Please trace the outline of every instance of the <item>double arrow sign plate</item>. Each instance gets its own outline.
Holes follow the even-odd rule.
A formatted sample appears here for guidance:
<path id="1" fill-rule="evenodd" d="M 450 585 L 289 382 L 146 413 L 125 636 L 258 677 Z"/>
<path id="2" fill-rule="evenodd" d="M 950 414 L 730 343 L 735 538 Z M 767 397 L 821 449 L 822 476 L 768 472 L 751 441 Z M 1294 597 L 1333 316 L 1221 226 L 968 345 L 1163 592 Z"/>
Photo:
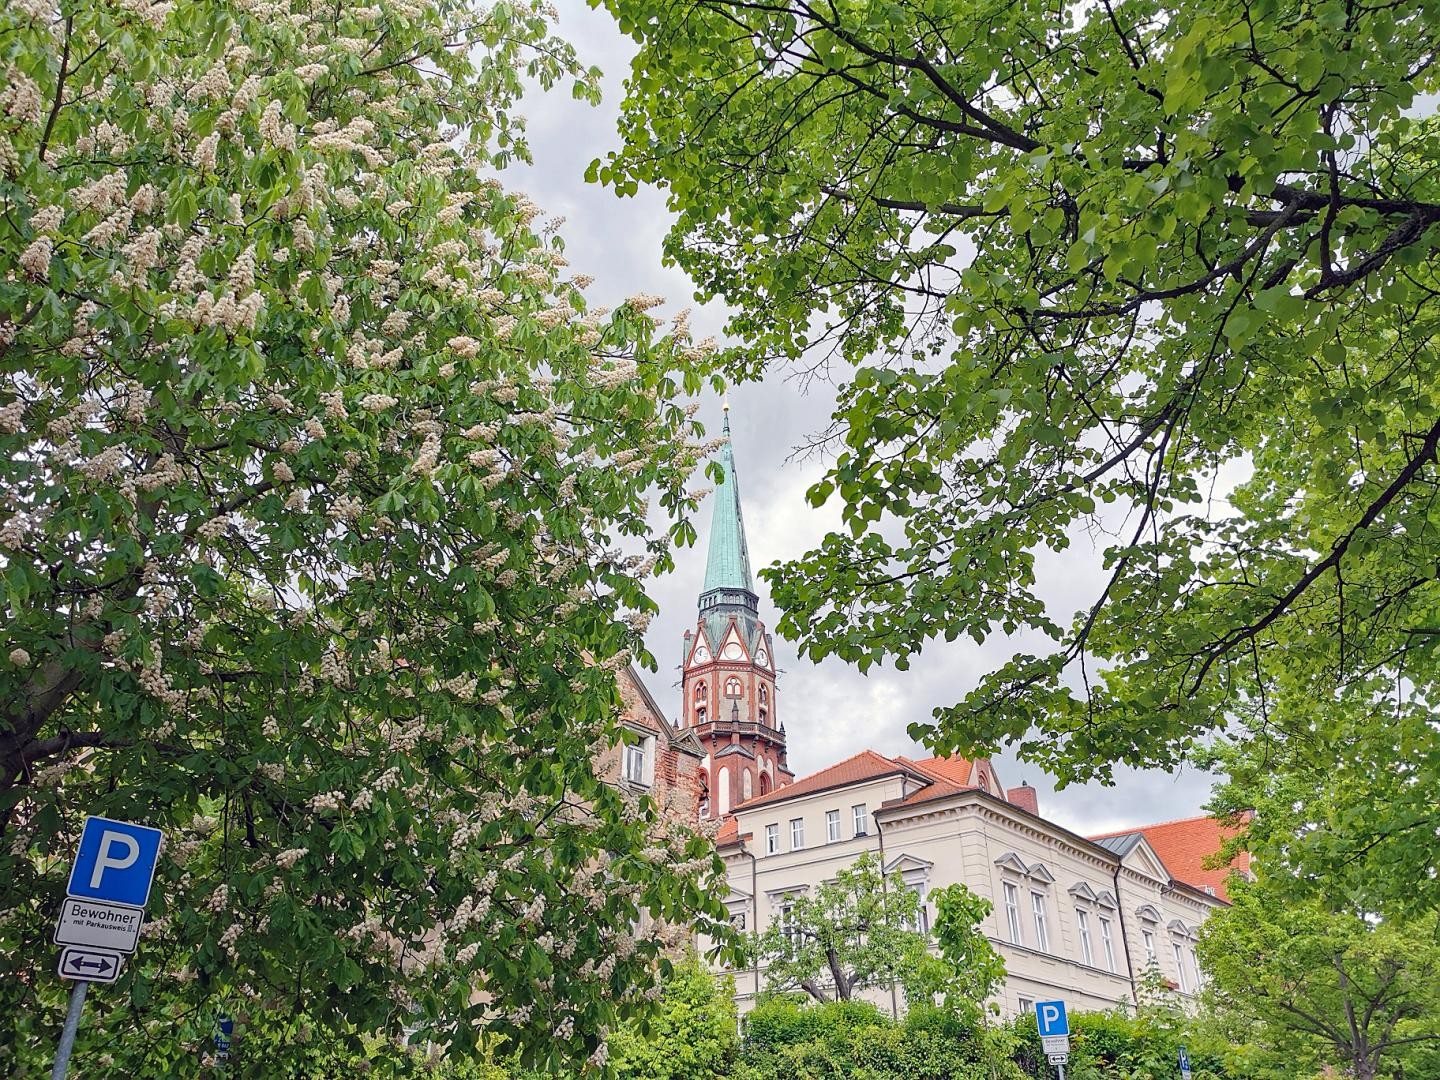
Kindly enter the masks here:
<path id="1" fill-rule="evenodd" d="M 62 978 L 95 982 L 113 983 L 118 979 L 122 965 L 122 958 L 119 954 L 103 950 L 72 946 L 67 946 L 62 951 L 57 972 Z"/>

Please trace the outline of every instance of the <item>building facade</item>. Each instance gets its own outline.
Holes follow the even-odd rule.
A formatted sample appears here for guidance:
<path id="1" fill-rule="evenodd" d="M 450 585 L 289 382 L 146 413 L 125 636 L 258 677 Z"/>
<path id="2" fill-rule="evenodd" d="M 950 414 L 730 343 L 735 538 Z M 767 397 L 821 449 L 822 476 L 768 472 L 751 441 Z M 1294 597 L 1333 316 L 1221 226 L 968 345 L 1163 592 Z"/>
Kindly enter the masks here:
<path id="1" fill-rule="evenodd" d="M 991 761 L 938 757 L 916 760 L 867 751 L 797 781 L 789 768 L 772 639 L 759 616 L 732 447 L 722 449 L 705 575 L 695 629 L 684 634 L 679 721 L 671 726 L 631 671 L 626 721 L 650 734 L 619 763 L 622 779 L 654 789 L 672 808 L 718 825 L 716 843 L 726 869 L 727 902 L 734 925 L 756 936 L 785 915 L 789 900 L 818 886 L 868 851 L 920 897 L 923 928 L 935 917 L 930 892 L 960 881 L 994 905 L 984 930 L 1006 961 L 1007 979 L 998 1003 L 1006 1016 L 1026 1011 L 1035 1000 L 1062 997 L 1076 1009 L 1103 1009 L 1137 1002 L 1143 980 L 1153 972 L 1184 999 L 1200 989 L 1195 937 L 1208 914 L 1223 903 L 1226 871 L 1204 865 L 1227 835 L 1214 820 L 1202 817 L 1088 839 L 1042 816 L 1034 788 L 1004 788 Z M 757 967 L 734 972 L 742 1012 L 766 989 L 765 971 Z M 898 987 L 872 986 L 863 995 L 898 1013 L 904 1006 Z"/>
<path id="2" fill-rule="evenodd" d="M 1087 839 L 1039 815 L 1033 788 L 1004 790 L 991 762 L 948 758 L 914 760 L 867 751 L 770 794 L 739 805 L 716 838 L 727 871 L 728 903 L 734 925 L 757 935 L 785 915 L 788 900 L 829 880 L 866 851 L 919 895 L 924 928 L 935 915 L 929 893 L 959 881 L 994 905 L 983 929 L 1005 960 L 1008 977 L 998 1002 L 1005 1016 L 1027 1011 L 1035 1000 L 1060 997 L 1081 1011 L 1136 1003 L 1142 979 L 1152 968 L 1179 996 L 1190 997 L 1201 987 L 1194 944 L 1201 924 L 1224 900 L 1174 876 L 1140 831 L 1102 840 Z M 740 1009 L 747 1010 L 766 985 L 763 967 L 735 971 Z M 872 985 L 864 995 L 885 1008 L 904 1009 L 898 988 Z"/>

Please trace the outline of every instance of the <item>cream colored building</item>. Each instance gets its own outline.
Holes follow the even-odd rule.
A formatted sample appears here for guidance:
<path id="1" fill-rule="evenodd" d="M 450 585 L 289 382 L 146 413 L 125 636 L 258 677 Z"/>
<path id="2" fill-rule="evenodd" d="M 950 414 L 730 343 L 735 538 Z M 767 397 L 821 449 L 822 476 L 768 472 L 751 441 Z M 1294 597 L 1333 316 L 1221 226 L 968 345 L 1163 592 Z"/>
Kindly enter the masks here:
<path id="1" fill-rule="evenodd" d="M 1175 993 L 1187 999 L 1200 985 L 1194 943 L 1200 924 L 1223 901 L 1223 888 L 1180 880 L 1139 830 L 1091 840 L 1039 815 L 1033 788 L 1004 790 L 990 762 L 938 757 L 919 761 L 867 752 L 739 805 L 724 822 L 716 842 L 727 869 L 731 919 L 748 933 L 760 933 L 783 914 L 787 899 L 816 887 L 868 850 L 921 896 L 926 926 L 935 914 L 928 893 L 959 881 L 994 904 L 985 931 L 1004 958 L 1008 974 L 999 1004 L 1005 1017 L 1028 1009 L 1035 1000 L 1063 997 L 1073 1010 L 1103 1009 L 1134 1003 L 1142 974 L 1153 963 Z M 766 985 L 763 968 L 734 971 L 742 1013 Z M 866 988 L 865 996 L 888 1009 L 903 1010 L 900 992 L 886 986 Z"/>

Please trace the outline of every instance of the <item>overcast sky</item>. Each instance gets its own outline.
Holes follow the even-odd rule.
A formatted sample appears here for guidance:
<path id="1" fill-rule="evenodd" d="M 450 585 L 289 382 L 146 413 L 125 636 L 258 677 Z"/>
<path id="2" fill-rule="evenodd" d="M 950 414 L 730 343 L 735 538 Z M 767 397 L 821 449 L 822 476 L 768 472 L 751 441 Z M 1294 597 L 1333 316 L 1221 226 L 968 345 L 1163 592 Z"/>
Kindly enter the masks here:
<path id="1" fill-rule="evenodd" d="M 722 335 L 725 310 L 716 303 L 701 309 L 692 300 L 693 286 L 681 271 L 661 265 L 661 243 L 671 220 L 662 193 L 648 189 L 626 200 L 582 179 L 587 164 L 618 145 L 615 119 L 633 47 L 605 14 L 590 10 L 582 0 L 558 0 L 562 33 L 576 45 L 583 61 L 604 71 L 605 103 L 598 109 L 573 100 L 565 86 L 525 101 L 535 165 L 511 169 L 505 180 L 527 192 L 549 214 L 564 215 L 567 253 L 574 271 L 594 274 L 591 302 L 613 305 L 638 292 L 658 293 L 670 301 L 657 315 L 691 307 L 695 336 Z M 911 722 L 928 720 L 933 707 L 957 701 L 989 670 L 1027 642 L 996 636 L 980 648 L 967 640 L 935 643 L 905 672 L 872 669 L 868 676 L 837 660 L 816 664 L 799 659 L 792 644 L 775 639 L 780 669 L 777 717 L 787 724 L 790 765 L 801 776 L 869 747 L 887 755 L 926 753 L 905 732 Z M 752 563 L 756 568 L 801 555 L 840 522 L 837 504 L 815 511 L 804 502 L 804 492 L 823 472 L 823 460 L 790 461 L 794 449 L 827 424 L 832 393 L 825 383 L 803 387 L 778 373 L 759 384 L 742 385 L 731 392 L 733 442 Z M 1191 768 L 1179 774 L 1126 771 L 1113 789 L 1094 785 L 1055 792 L 1047 775 L 1007 754 L 995 759 L 1001 781 L 1012 787 L 1024 780 L 1039 789 L 1042 814 L 1085 834 L 1195 814 L 1208 796 L 1211 778 Z M 679 569 L 652 590 L 662 609 L 646 637 L 661 671 L 646 676 L 654 695 L 673 719 L 679 705 L 678 676 L 682 634 L 694 625 L 710 519 L 707 505 L 700 519 L 700 546 L 678 554 Z M 1093 554 L 1079 546 L 1042 560 L 1040 575 L 1047 602 L 1064 620 L 1098 590 Z M 719 402 L 707 398 L 701 417 L 718 434 Z M 760 581 L 761 618 L 773 626 L 777 616 Z"/>

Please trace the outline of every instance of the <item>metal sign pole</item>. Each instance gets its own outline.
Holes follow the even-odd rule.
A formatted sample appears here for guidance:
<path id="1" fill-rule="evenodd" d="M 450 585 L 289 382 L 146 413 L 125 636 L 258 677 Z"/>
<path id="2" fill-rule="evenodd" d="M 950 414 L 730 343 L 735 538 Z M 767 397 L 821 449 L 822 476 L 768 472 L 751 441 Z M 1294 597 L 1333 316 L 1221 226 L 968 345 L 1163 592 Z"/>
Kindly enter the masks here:
<path id="1" fill-rule="evenodd" d="M 84 980 L 77 980 L 74 985 L 51 1076 L 53 1080 L 65 1080 L 89 983 Z"/>
<path id="2" fill-rule="evenodd" d="M 1065 1066 L 1063 1063 L 1057 1065 L 1058 1073 L 1058 1080 L 1065 1080 Z"/>

